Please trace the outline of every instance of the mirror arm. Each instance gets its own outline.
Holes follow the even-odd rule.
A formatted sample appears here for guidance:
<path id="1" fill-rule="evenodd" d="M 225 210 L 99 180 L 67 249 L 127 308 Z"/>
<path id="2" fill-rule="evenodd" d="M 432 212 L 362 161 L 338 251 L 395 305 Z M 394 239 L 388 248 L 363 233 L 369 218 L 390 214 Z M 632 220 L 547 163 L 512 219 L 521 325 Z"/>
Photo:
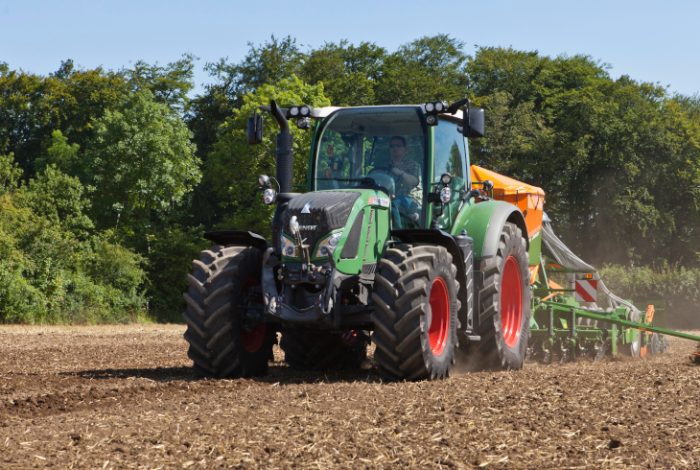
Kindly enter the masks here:
<path id="1" fill-rule="evenodd" d="M 464 98 L 462 99 L 457 101 L 451 104 L 445 112 L 454 115 L 461 107 L 469 104 L 469 102 L 468 98 Z"/>

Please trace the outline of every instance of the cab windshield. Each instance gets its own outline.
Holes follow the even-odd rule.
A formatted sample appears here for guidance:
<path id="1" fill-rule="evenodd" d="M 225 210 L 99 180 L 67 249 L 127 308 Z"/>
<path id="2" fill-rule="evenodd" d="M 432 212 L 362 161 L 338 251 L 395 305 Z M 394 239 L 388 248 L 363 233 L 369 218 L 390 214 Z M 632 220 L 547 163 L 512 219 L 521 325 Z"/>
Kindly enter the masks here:
<path id="1" fill-rule="evenodd" d="M 316 190 L 326 190 L 365 187 L 375 187 L 384 191 L 392 198 L 392 211 L 400 215 L 400 220 L 395 219 L 395 224 L 405 227 L 419 227 L 422 220 L 422 196 L 423 192 L 426 131 L 417 107 L 388 107 L 383 108 L 364 108 L 340 110 L 330 116 L 321 132 L 316 146 L 314 183 Z"/>

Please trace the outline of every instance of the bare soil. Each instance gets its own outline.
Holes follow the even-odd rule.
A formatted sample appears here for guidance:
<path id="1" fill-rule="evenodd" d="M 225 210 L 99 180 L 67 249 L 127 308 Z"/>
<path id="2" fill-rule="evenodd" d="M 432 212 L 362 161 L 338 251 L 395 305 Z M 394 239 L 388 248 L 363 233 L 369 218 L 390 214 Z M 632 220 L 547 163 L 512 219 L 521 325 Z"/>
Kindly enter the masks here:
<path id="1" fill-rule="evenodd" d="M 395 468 L 420 466 L 454 468 L 488 467 L 495 468 L 700 468 L 700 368 L 687 360 L 695 344 L 670 338 L 671 353 L 647 360 L 617 359 L 599 363 L 583 362 L 545 366 L 528 362 L 522 371 L 505 373 L 464 373 L 439 382 L 382 383 L 375 372 L 299 373 L 284 366 L 279 350 L 268 377 L 254 380 L 211 380 L 198 378 L 190 368 L 181 325 L 132 325 L 89 327 L 0 327 L 0 468 Z"/>

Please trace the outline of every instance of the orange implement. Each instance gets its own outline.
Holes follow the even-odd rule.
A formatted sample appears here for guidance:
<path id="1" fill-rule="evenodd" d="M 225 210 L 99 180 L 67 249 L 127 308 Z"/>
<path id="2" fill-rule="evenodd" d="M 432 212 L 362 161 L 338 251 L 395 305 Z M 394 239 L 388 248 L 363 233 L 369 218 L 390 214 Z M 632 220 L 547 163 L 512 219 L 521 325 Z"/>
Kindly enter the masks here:
<path id="1" fill-rule="evenodd" d="M 645 319 L 645 323 L 651 324 L 653 320 L 655 313 L 655 308 L 653 304 L 648 304 L 647 307 Z"/>
<path id="2" fill-rule="evenodd" d="M 529 239 L 535 236 L 541 231 L 545 193 L 540 187 L 533 186 L 484 168 L 474 165 L 470 168 L 472 181 L 477 183 L 489 180 L 493 183 L 493 198 L 497 200 L 502 200 L 517 206 L 521 210 L 525 217 Z"/>
<path id="3" fill-rule="evenodd" d="M 529 266 L 530 276 L 530 282 L 529 280 L 530 285 L 534 285 L 538 277 L 540 265 L 538 264 L 533 266 Z"/>
<path id="4" fill-rule="evenodd" d="M 560 290 L 564 288 L 553 280 L 549 280 L 548 284 L 550 289 L 556 289 Z M 542 301 L 546 301 L 560 294 L 560 292 L 554 292 L 549 294 L 542 299 Z"/>

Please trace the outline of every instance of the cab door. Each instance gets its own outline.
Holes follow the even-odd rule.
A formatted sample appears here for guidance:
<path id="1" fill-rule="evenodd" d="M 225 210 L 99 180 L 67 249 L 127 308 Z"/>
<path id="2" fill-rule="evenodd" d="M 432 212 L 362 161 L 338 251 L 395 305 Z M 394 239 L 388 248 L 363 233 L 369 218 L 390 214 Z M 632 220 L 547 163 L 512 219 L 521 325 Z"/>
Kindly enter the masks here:
<path id="1" fill-rule="evenodd" d="M 451 177 L 450 187 L 451 191 L 451 200 L 443 206 L 442 214 L 437 217 L 438 226 L 442 229 L 450 231 L 458 211 L 463 201 L 463 197 L 468 190 L 468 175 L 467 170 L 468 156 L 466 140 L 459 130 L 457 123 L 441 118 L 433 129 L 433 152 L 433 165 L 429 191 L 434 191 L 441 186 L 440 180 L 442 175 L 448 173 Z M 439 203 L 433 209 L 435 215 L 440 212 Z"/>

